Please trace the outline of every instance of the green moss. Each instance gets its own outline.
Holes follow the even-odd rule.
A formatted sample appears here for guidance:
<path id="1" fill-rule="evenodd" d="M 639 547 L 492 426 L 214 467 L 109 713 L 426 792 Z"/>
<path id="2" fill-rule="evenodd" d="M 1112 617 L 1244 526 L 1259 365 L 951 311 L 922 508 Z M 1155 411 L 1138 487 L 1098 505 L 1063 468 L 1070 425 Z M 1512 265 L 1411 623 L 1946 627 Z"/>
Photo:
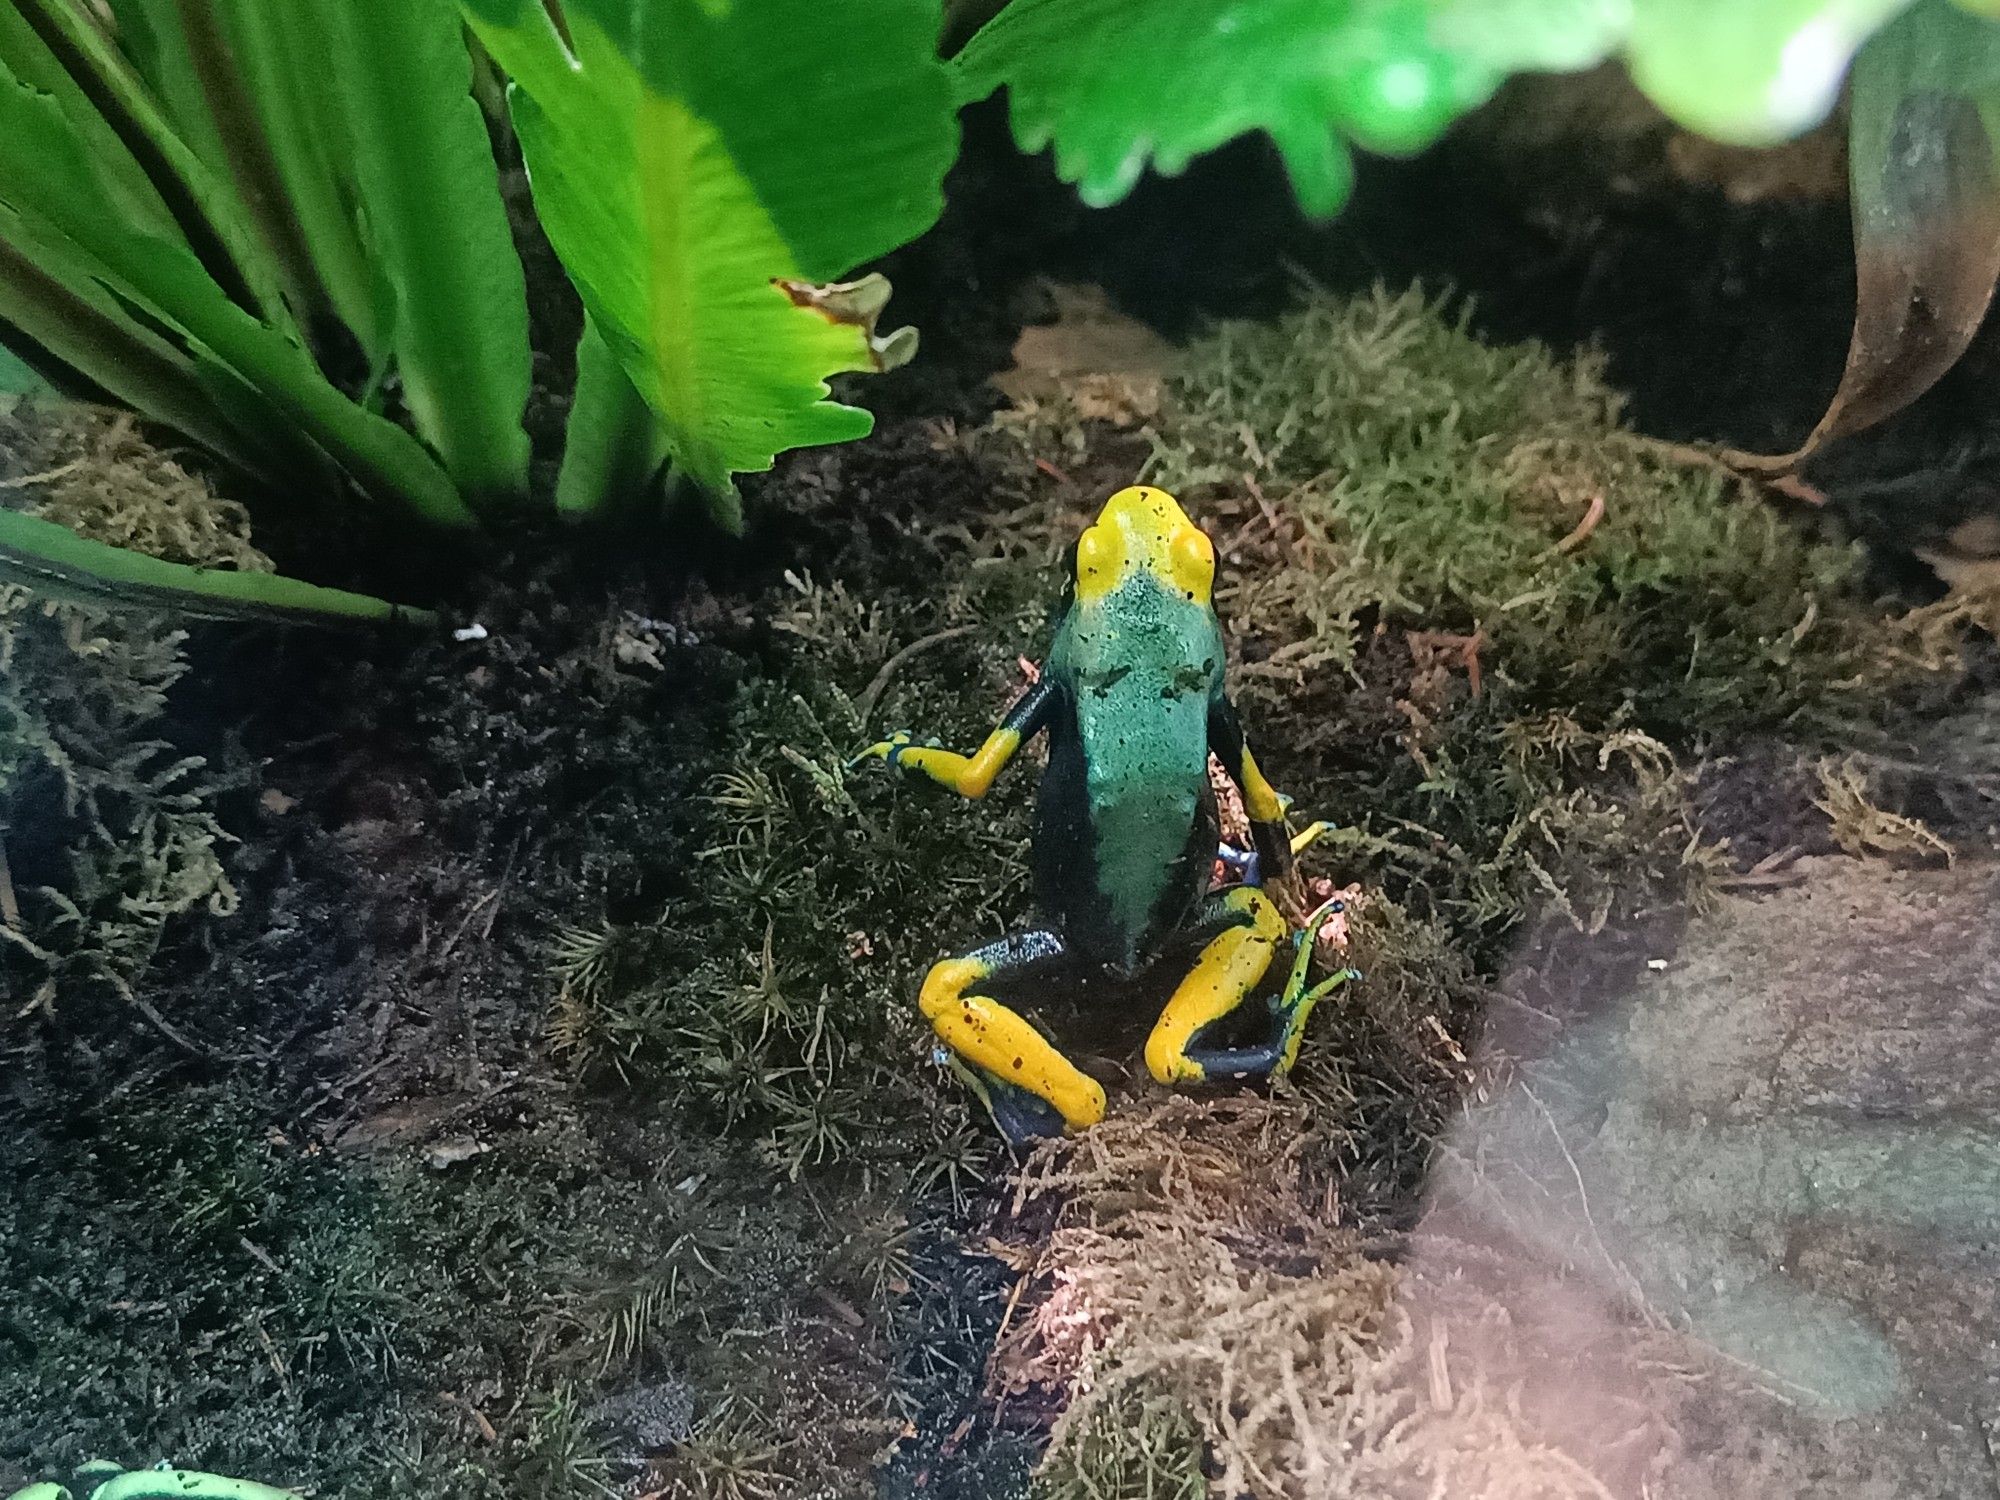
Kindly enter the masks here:
<path id="1" fill-rule="evenodd" d="M 788 644 L 769 675 L 748 679 L 730 706 L 724 742 L 733 751 L 707 778 L 695 887 L 645 924 L 579 930 L 559 945 L 555 1042 L 587 1079 L 612 1073 L 628 1087 L 671 1092 L 708 1127 L 750 1142 L 786 1177 L 842 1163 L 898 1163 L 930 1183 L 982 1165 L 957 1093 L 937 1088 L 913 994 L 944 943 L 976 944 L 1026 913 L 1024 815 L 1031 779 L 1015 778 L 984 805 L 913 794 L 873 769 L 847 766 L 873 733 L 907 724 L 955 741 L 976 741 L 1006 694 L 1016 652 L 1034 650 L 1032 615 L 955 588 L 938 598 L 858 601 L 843 590 L 804 586 L 776 621 Z M 890 659 L 914 642 L 929 642 L 884 678 Z"/>
<path id="2" fill-rule="evenodd" d="M 1204 1447 L 1199 1430 L 1181 1402 L 1173 1396 L 1130 1390 L 1094 1409 L 1080 1430 L 1071 1431 L 1036 1477 L 1033 1500 L 1198 1500 L 1210 1492 L 1203 1466 Z"/>
<path id="3" fill-rule="evenodd" d="M 1882 614 L 1860 590 L 1855 551 L 1817 543 L 1771 505 L 1750 502 L 1713 465 L 1630 433 L 1597 357 L 1562 360 L 1540 345 L 1487 346 L 1419 291 L 1346 300 L 1315 296 L 1278 323 L 1225 325 L 1196 348 L 1169 387 L 1148 478 L 1191 494 L 1260 492 L 1274 509 L 1287 554 L 1275 567 L 1244 568 L 1224 602 L 1265 661 L 1247 675 L 1265 694 L 1312 679 L 1292 661 L 1351 668 L 1376 627 L 1484 633 L 1487 681 L 1551 708 L 1601 721 L 1624 709 L 1638 727 L 1661 735 L 1726 734 L 1864 707 L 1887 671 Z M 1595 501 L 1603 515 L 1582 533 Z"/>
<path id="4" fill-rule="evenodd" d="M 671 1160 L 657 1157 L 665 1136 L 629 1120 L 611 1129 L 560 1114 L 485 1156 L 439 1171 L 408 1157 L 349 1157 L 293 1139 L 247 1096 L 210 1087 L 146 1108 L 94 1107 L 23 1121 L 10 1134 L 10 1170 L 0 1182 L 0 1323 L 1 1480 L 108 1455 L 134 1462 L 158 1459 L 310 1486 L 320 1495 L 586 1495 L 620 1462 L 615 1434 L 592 1414 L 597 1396 L 669 1370 L 695 1394 L 701 1441 L 682 1454 L 684 1475 L 719 1467 L 743 1433 L 730 1417 L 730 1390 L 757 1390 L 756 1419 L 778 1433 L 787 1475 L 862 1474 L 897 1426 L 884 1346 L 842 1330 L 843 1348 L 773 1373 L 769 1348 L 802 1350 L 827 1337 L 823 1294 L 869 1302 L 868 1277 L 885 1274 L 865 1250 L 845 1260 L 812 1192 L 771 1193 L 756 1170 L 696 1144 Z M 688 1493 L 730 1494 L 714 1483 Z"/>

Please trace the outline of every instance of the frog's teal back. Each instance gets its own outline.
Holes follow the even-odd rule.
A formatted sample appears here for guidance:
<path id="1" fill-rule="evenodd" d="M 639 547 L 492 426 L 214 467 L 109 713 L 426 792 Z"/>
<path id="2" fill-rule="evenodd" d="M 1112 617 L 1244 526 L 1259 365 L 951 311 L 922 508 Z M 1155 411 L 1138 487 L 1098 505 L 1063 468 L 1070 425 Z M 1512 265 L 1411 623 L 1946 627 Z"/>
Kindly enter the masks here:
<path id="1" fill-rule="evenodd" d="M 1212 608 L 1137 568 L 1098 598 L 1075 602 L 1062 620 L 1047 666 L 1069 700 L 1052 721 L 1049 771 L 1044 779 L 1036 844 L 1040 898 L 1080 956 L 1128 970 L 1152 954 L 1159 936 L 1178 925 L 1204 892 L 1216 845 L 1216 815 L 1208 775 L 1210 705 L 1222 681 L 1222 641 Z"/>

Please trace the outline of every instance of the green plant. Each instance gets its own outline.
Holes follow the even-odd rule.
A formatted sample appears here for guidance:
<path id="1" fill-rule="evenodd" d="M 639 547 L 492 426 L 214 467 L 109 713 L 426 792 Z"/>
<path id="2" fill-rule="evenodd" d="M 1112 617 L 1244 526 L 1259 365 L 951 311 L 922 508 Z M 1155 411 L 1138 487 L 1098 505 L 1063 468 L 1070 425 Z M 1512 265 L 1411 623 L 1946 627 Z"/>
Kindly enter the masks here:
<path id="1" fill-rule="evenodd" d="M 1622 55 L 1640 89 L 1677 122 L 1730 144 L 1771 145 L 1825 120 L 1853 63 L 1850 151 L 1859 304 L 1846 374 L 1821 423 L 1797 452 L 1776 458 L 1731 455 L 1742 468 L 1789 473 L 1823 443 L 1891 414 L 1925 391 L 1958 359 L 1982 320 L 2000 271 L 2000 143 L 1990 122 L 2000 102 L 2000 24 L 1981 0 L 1276 0 L 1222 8 L 1206 0 L 1013 0 L 969 40 L 952 65 L 959 98 L 970 102 L 1007 86 L 1015 139 L 1028 152 L 1052 146 L 1056 171 L 1095 206 L 1122 200 L 1148 165 L 1169 174 L 1231 138 L 1259 129 L 1271 137 L 1304 209 L 1324 216 L 1341 208 L 1353 187 L 1350 147 L 1394 155 L 1422 149 L 1514 72 L 1579 70 Z"/>
<path id="2" fill-rule="evenodd" d="M 293 479 L 336 465 L 370 494 L 447 525 L 471 521 L 459 484 L 525 489 L 525 438 L 487 452 L 508 382 L 498 377 L 463 391 L 464 363 L 425 322 L 475 295 L 423 270 L 466 276 L 510 251 L 495 169 L 476 118 L 446 130 L 455 100 L 446 42 L 456 46 L 457 20 L 440 0 L 378 8 L 381 29 L 362 36 L 359 14 L 333 4 L 284 8 L 283 17 L 248 3 L 220 3 L 191 27 L 165 4 L 125 0 L 110 11 L 122 49 L 92 11 L 69 0 L 28 0 L 0 23 L 0 314 L 39 352 L 256 472 Z M 434 155 L 437 169 L 488 192 L 425 226 L 436 252 L 420 267 L 397 255 L 396 223 L 412 195 L 382 165 L 397 143 L 377 140 L 369 102 L 355 91 L 380 52 L 441 59 L 401 105 L 403 165 Z M 307 347 L 309 321 L 329 311 L 353 330 L 378 377 L 394 369 L 412 395 L 420 433 L 464 465 L 457 477 L 416 437 L 333 384 Z M 366 303 L 313 260 L 305 226 L 322 220 L 304 201 L 312 193 L 346 205 L 346 233 L 370 226 L 369 257 L 387 283 Z M 527 391 L 526 299 L 516 262 L 511 292 L 458 334 L 479 366 L 514 368 L 513 424 Z M 469 64 L 459 50 L 457 94 L 469 110 Z M 440 404 L 415 394 L 449 383 L 455 399 Z M 308 122 L 281 117 L 311 107 Z"/>
<path id="3" fill-rule="evenodd" d="M 538 206 L 588 310 L 559 503 L 579 513 L 645 494 L 663 459 L 711 496 L 718 516 L 737 522 L 731 474 L 767 466 L 781 448 L 859 436 L 868 415 L 827 401 L 826 377 L 907 358 L 914 335 L 873 336 L 887 283 L 824 284 L 927 227 L 957 142 L 932 3 L 867 0 L 806 48 L 771 44 L 812 17 L 800 0 L 662 1 L 637 8 L 594 0 L 452 0 L 211 0 L 194 8 L 166 0 L 23 0 L 0 15 L 0 338 L 56 378 L 106 392 L 277 487 L 357 488 L 372 501 L 433 525 L 465 527 L 499 518 L 529 496 L 529 304 L 463 28 L 467 20 L 515 76 L 512 98 Z M 52 533 L 15 524 L 6 540 L 15 551 L 75 567 L 75 549 Z M 154 574 L 147 583 L 209 594 L 208 579 Z"/>
<path id="4" fill-rule="evenodd" d="M 913 334 L 877 338 L 873 327 L 889 291 L 879 276 L 848 287 L 818 285 L 920 233 L 941 210 L 940 182 L 957 149 L 948 88 L 936 59 L 936 8 L 903 0 L 853 0 L 806 45 L 771 44 L 808 19 L 795 0 L 661 0 L 647 7 L 588 0 L 566 6 L 564 31 L 537 0 L 465 0 L 476 33 L 513 77 L 512 109 L 544 224 L 580 290 L 590 317 L 571 438 L 580 463 L 606 445 L 650 447 L 647 423 L 633 423 L 621 375 L 659 421 L 658 447 L 738 525 L 729 475 L 767 468 L 780 448 L 846 440 L 869 431 L 866 413 L 827 401 L 826 378 L 841 371 L 881 370 L 913 353 Z M 565 488 L 566 508 L 588 509 L 600 500 L 578 484 Z"/>
<path id="5" fill-rule="evenodd" d="M 1204 1444 L 1197 1426 L 1175 1394 L 1131 1388 L 1119 1392 L 1073 1425 L 1065 1441 L 1036 1475 L 1031 1493 L 1038 1500 L 1198 1500 L 1210 1492 L 1204 1469 Z"/>
<path id="6" fill-rule="evenodd" d="M 1421 149 L 1513 72 L 1581 70 L 1622 54 L 1639 86 L 1675 120 L 1722 140 L 1749 145 L 1773 143 L 1823 120 L 1858 47 L 1903 10 L 1945 11 L 1947 0 L 1630 0 L 1280 0 L 1223 8 L 1203 0 L 1014 0 L 972 37 L 953 63 L 959 97 L 970 102 L 1007 85 L 1015 135 L 1026 151 L 1054 144 L 1057 170 L 1093 204 L 1113 203 L 1130 191 L 1147 164 L 1176 173 L 1195 155 L 1255 129 L 1270 135 L 1307 210 L 1330 214 L 1344 203 L 1353 178 L 1346 145 L 1395 155 Z M 1979 30 L 1985 7 L 1969 0 L 1955 12 L 1961 29 Z"/>
<path id="7" fill-rule="evenodd" d="M 1380 151 L 1408 152 L 1429 144 L 1451 119 L 1483 98 L 1498 76 L 1431 40 L 1427 0 L 1271 0 L 1222 12 L 1208 0 L 1016 0 L 974 36 L 953 63 L 961 99 L 974 101 L 1007 84 L 1016 139 L 1029 152 L 1054 143 L 1056 170 L 1096 206 L 1118 201 L 1133 188 L 1148 163 L 1171 175 L 1195 156 L 1251 129 L 1273 137 L 1305 208 L 1328 215 L 1343 205 L 1352 186 L 1352 166 L 1343 141 Z"/>
<path id="8" fill-rule="evenodd" d="M 1857 307 L 1845 369 L 1823 417 L 1795 452 L 1769 459 L 1734 456 L 1746 468 L 1789 473 L 1824 444 L 1892 415 L 1928 390 L 1961 357 L 1984 319 L 2000 272 L 2000 82 L 2000 24 L 1943 0 L 1917 0 L 1864 46 L 1855 65 L 1849 128 L 1849 172 L 1857 274 Z"/>

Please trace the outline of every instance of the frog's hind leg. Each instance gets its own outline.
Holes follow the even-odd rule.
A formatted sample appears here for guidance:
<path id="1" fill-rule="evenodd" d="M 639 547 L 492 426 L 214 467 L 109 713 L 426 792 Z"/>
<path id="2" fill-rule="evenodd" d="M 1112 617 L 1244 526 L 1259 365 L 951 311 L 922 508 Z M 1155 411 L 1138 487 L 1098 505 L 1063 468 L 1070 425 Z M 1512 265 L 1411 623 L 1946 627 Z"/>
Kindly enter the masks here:
<path id="1" fill-rule="evenodd" d="M 1302 933 L 1296 940 L 1294 961 L 1285 986 L 1270 1004 L 1272 1028 L 1265 1040 L 1239 1047 L 1204 1047 L 1198 1040 L 1204 1030 L 1237 1011 L 1265 977 L 1287 925 L 1275 905 L 1256 887 L 1235 887 L 1214 898 L 1195 930 L 1211 934 L 1158 1020 L 1145 1048 L 1149 1072 L 1162 1083 L 1251 1078 L 1286 1072 L 1294 1061 L 1307 1019 L 1320 998 L 1358 975 L 1346 969 L 1316 987 L 1305 985 L 1313 949 Z M 1317 931 L 1322 914 L 1317 912 L 1304 931 Z"/>
<path id="2" fill-rule="evenodd" d="M 1068 956 L 1054 933 L 1040 931 L 1019 935 L 934 965 L 924 981 L 918 1004 L 955 1065 L 986 1106 L 1004 1135 L 1014 1143 L 1096 1124 L 1105 1112 L 1103 1088 L 1067 1059 L 1022 1016 L 978 990 L 992 980 L 1058 964 Z"/>

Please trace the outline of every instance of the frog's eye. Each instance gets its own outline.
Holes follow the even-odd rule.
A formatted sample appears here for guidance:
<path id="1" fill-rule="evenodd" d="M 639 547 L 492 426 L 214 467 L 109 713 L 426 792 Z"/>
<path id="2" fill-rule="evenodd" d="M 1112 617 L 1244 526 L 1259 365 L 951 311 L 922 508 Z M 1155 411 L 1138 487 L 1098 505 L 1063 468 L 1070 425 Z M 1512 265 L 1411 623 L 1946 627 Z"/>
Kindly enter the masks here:
<path id="1" fill-rule="evenodd" d="M 1206 534 L 1190 524 L 1181 528 L 1175 536 L 1171 545 L 1172 570 L 1175 583 L 1192 598 L 1205 603 L 1212 593 L 1215 569 L 1215 558 L 1213 546 Z"/>
<path id="2" fill-rule="evenodd" d="M 1117 539 L 1109 527 L 1099 524 L 1087 528 L 1080 537 L 1076 548 L 1074 575 L 1086 595 L 1092 593 L 1091 583 L 1095 582 L 1099 590 L 1109 586 L 1118 568 L 1120 548 Z"/>

